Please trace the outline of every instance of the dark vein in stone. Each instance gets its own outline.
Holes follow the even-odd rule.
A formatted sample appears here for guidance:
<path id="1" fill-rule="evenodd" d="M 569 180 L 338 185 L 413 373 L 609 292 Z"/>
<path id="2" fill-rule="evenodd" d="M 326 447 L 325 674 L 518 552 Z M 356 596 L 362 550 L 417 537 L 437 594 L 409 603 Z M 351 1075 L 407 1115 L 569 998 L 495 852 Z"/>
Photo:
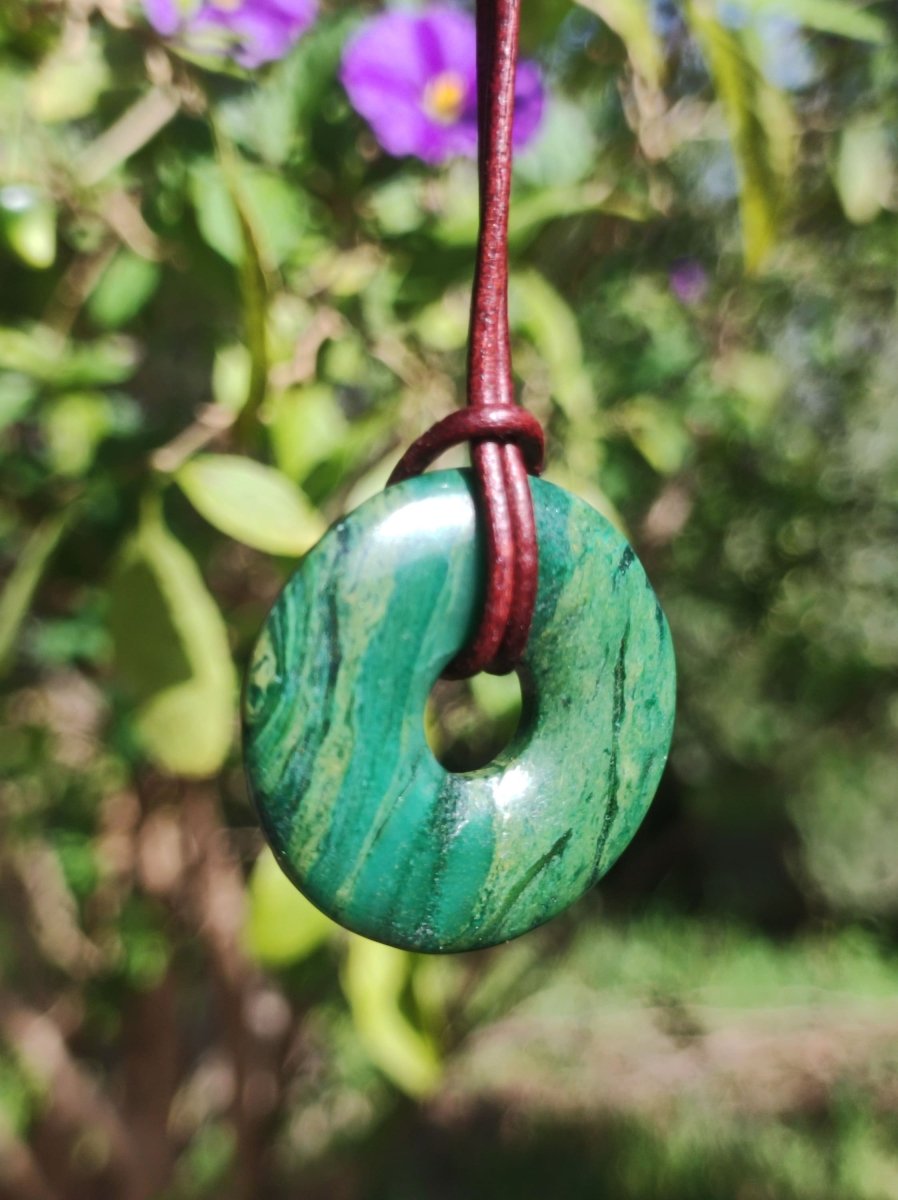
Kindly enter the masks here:
<path id="1" fill-rule="evenodd" d="M 490 922 L 491 926 L 500 926 L 514 905 L 537 876 L 541 873 L 556 859 L 562 857 L 565 852 L 573 834 L 573 830 L 569 829 L 558 838 L 549 850 L 536 861 L 528 870 L 524 876 L 510 891 Z"/>
<path id="2" fill-rule="evenodd" d="M 624 629 L 615 666 L 610 757 L 608 772 L 608 796 L 602 826 L 597 842 L 595 854 L 596 871 L 598 872 L 603 852 L 619 809 L 618 796 L 620 784 L 619 756 L 620 734 L 625 711 L 626 659 L 630 628 L 628 621 Z"/>

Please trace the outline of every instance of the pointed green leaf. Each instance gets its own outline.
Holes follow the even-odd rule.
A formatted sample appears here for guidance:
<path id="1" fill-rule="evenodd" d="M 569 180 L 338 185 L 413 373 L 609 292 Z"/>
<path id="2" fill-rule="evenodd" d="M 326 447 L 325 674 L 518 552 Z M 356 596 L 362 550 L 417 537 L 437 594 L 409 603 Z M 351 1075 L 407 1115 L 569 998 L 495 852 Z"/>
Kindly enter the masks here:
<path id="1" fill-rule="evenodd" d="M 147 507 L 137 532 L 125 546 L 112 581 L 110 621 L 118 679 L 136 704 L 135 729 L 144 751 L 161 768 L 175 774 L 201 778 L 215 773 L 222 765 L 231 745 L 236 707 L 236 682 L 224 621 L 191 555 L 168 531 L 156 506 Z"/>
<path id="2" fill-rule="evenodd" d="M 52 265 L 56 257 L 56 229 L 57 219 L 56 206 L 48 194 L 27 184 L 10 184 L 0 188 L 0 229 L 8 245 L 26 265 L 36 269 L 46 269 Z"/>
<path id="3" fill-rule="evenodd" d="M 655 29 L 653 7 L 649 0 L 578 0 L 581 4 L 593 12 L 612 29 L 624 43 L 633 66 L 637 73 L 654 86 L 659 86 L 664 76 L 665 64 L 663 45 Z"/>
<path id="4" fill-rule="evenodd" d="M 251 167 L 232 154 L 226 163 L 209 161 L 199 162 L 190 173 L 190 192 L 201 234 L 208 245 L 234 265 L 238 265 L 244 257 L 245 247 L 235 194 L 239 192 L 239 203 L 250 221 L 266 263 L 279 266 L 298 247 L 308 228 L 309 213 L 303 206 L 300 192 L 277 173 L 258 167 Z"/>
<path id="5" fill-rule="evenodd" d="M 889 131 L 880 123 L 868 119 L 854 122 L 844 129 L 841 137 L 835 174 L 835 184 L 846 217 L 854 224 L 864 224 L 873 220 L 890 201 L 895 176 Z"/>
<path id="6" fill-rule="evenodd" d="M 674 474 L 682 468 L 692 449 L 692 439 L 679 416 L 668 404 L 652 395 L 635 396 L 615 411 L 617 421 L 649 464 L 660 474 Z"/>
<path id="7" fill-rule="evenodd" d="M 433 1091 L 440 1077 L 440 1062 L 437 1050 L 432 1040 L 412 1024 L 400 1006 L 402 995 L 409 981 L 412 959 L 407 952 L 351 934 L 341 980 L 352 1014 L 354 1025 L 359 1038 L 373 1062 L 402 1090 L 411 1096 L 423 1096 Z"/>
<path id="8" fill-rule="evenodd" d="M 104 273 L 88 299 L 87 308 L 92 320 L 98 325 L 107 329 L 119 329 L 137 315 L 153 295 L 161 280 L 161 270 L 158 264 L 139 256 L 128 250 L 121 250 L 114 258 Z"/>
<path id="9" fill-rule="evenodd" d="M 41 425 L 48 462 L 55 473 L 74 478 L 82 476 L 90 469 L 100 444 L 111 431 L 113 418 L 108 394 L 100 392 L 74 392 L 54 399 L 46 404 L 41 415 Z"/>
<path id="10" fill-rule="evenodd" d="M 315 467 L 346 447 L 349 435 L 349 426 L 339 404 L 333 388 L 326 384 L 314 383 L 283 392 L 271 403 L 267 418 L 273 451 L 279 468 L 287 477 L 298 481 L 306 478 Z"/>
<path id="11" fill-rule="evenodd" d="M 300 488 L 275 469 L 247 458 L 231 455 L 200 455 L 190 460 L 179 469 L 174 478 L 196 509 L 207 521 L 228 536 L 267 553 L 294 556 L 302 555 L 318 540 L 325 530 L 324 521 Z"/>
<path id="12" fill-rule="evenodd" d="M 726 27 L 717 19 L 709 0 L 689 0 L 687 11 L 690 26 L 702 49 L 726 118 L 740 181 L 740 202 L 745 263 L 749 273 L 760 269 L 776 241 L 785 188 L 794 155 L 794 124 L 790 106 L 784 94 L 767 82 L 759 66 L 754 34 L 751 29 L 739 30 Z"/>
<path id="13" fill-rule="evenodd" d="M 6 666 L 12 653 L 15 642 L 45 568 L 69 521 L 73 511 L 71 507 L 62 513 L 49 518 L 36 528 L 26 543 L 0 593 L 0 671 Z"/>
<path id="14" fill-rule="evenodd" d="M 66 339 L 53 329 L 36 324 L 27 327 L 0 329 L 0 370 L 19 373 L 52 387 L 72 389 L 98 387 L 119 383 L 131 376 L 137 364 L 136 345 L 124 337 L 110 336 L 90 341 Z"/>
<path id="15" fill-rule="evenodd" d="M 767 14 L 790 19 L 808 29 L 875 44 L 884 44 L 889 40 L 888 27 L 880 17 L 851 0 L 740 0 L 741 6 L 754 13 Z"/>
<path id="16" fill-rule="evenodd" d="M 216 405 L 231 412 L 238 413 L 243 409 L 249 398 L 252 378 L 253 366 L 248 348 L 243 343 L 236 342 L 220 347 L 216 352 L 212 373 L 212 390 Z"/>
<path id="17" fill-rule="evenodd" d="M 337 926 L 298 891 L 281 869 L 271 851 L 266 848 L 257 859 L 250 878 L 248 890 L 249 906 L 246 938 L 249 950 L 257 960 L 266 965 L 276 967 L 300 961 L 311 954 L 338 930 Z"/>
<path id="18" fill-rule="evenodd" d="M 30 76 L 27 93 L 27 104 L 30 116 L 42 124 L 48 124 L 75 120 L 95 112 L 98 100 L 110 81 L 110 69 L 104 57 L 99 36 L 91 36 L 87 40 L 77 39 L 64 40 L 59 49 L 50 54 Z"/>
<path id="19" fill-rule="evenodd" d="M 590 419 L 594 411 L 594 400 L 591 383 L 584 366 L 582 342 L 575 314 L 559 293 L 537 271 L 523 271 L 512 274 L 509 291 L 510 319 L 512 329 L 523 334 L 532 342 L 549 371 L 553 396 L 561 409 L 571 421 L 579 424 Z"/>

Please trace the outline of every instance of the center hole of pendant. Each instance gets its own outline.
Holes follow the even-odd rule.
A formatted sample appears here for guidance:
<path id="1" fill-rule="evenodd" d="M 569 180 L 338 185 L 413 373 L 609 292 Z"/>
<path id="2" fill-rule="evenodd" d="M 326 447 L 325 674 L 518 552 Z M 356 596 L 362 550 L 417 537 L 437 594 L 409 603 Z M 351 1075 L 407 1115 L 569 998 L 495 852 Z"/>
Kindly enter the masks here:
<path id="1" fill-rule="evenodd" d="M 510 743 L 519 726 L 522 710 L 522 691 L 518 673 L 512 672 L 503 676 L 482 673 L 465 680 L 438 680 L 431 691 L 425 711 L 425 733 L 429 747 L 442 766 L 453 773 L 465 773 L 487 766 Z"/>

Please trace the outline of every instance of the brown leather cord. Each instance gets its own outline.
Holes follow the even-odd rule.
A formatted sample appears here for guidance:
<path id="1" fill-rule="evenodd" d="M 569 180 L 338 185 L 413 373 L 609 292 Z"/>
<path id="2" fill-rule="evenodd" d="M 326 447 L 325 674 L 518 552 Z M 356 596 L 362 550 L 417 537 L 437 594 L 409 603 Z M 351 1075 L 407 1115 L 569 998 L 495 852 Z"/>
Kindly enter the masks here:
<path id="1" fill-rule="evenodd" d="M 410 447 L 390 477 L 390 484 L 423 471 L 442 451 L 465 440 L 472 441 L 472 457 L 487 530 L 488 571 L 483 616 L 473 640 L 443 673 L 448 678 L 464 678 L 483 670 L 502 675 L 512 669 L 526 647 L 538 589 L 538 550 L 534 514 L 527 473 L 539 474 L 543 459 L 543 435 L 537 419 L 515 404 L 508 323 L 508 220 L 511 180 L 515 77 L 521 0 L 477 0 L 477 23 L 480 228 L 470 321 L 467 394 L 468 408 L 441 420 Z"/>

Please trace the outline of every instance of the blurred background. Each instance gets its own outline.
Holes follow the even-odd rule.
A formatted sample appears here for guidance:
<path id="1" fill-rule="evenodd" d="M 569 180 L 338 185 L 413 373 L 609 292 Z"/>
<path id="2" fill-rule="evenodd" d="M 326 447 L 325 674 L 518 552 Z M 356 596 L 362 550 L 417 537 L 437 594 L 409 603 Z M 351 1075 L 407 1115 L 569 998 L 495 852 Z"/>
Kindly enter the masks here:
<path id="1" fill-rule="evenodd" d="M 236 683 L 269 603 L 326 524 L 380 488 L 405 445 L 463 399 L 466 317 L 477 224 L 474 163 L 433 143 L 389 154 L 391 111 L 368 125 L 340 80 L 347 43 L 383 10 L 331 0 L 317 12 L 283 1 L 6 0 L 0 14 L 0 568 L 0 769 L 0 1195 L 15 1200 L 293 1200 L 452 1200 L 480 1195 L 685 1200 L 896 1200 L 898 1196 L 898 619 L 898 172 L 898 26 L 892 6 L 841 0 L 524 0 L 522 55 L 539 66 L 542 98 L 516 163 L 511 239 L 511 312 L 519 396 L 547 426 L 551 479 L 580 494 L 628 532 L 667 609 L 679 657 L 680 712 L 668 770 L 645 826 L 610 875 L 567 914 L 505 948 L 444 959 L 406 955 L 342 933 L 292 891 L 264 848 L 239 765 Z M 486 759 L 515 723 L 516 682 L 485 677 L 437 695 L 428 716 L 432 746 L 457 770 Z M 448 65 L 426 97 L 432 126 L 461 128 L 459 71 Z"/>

